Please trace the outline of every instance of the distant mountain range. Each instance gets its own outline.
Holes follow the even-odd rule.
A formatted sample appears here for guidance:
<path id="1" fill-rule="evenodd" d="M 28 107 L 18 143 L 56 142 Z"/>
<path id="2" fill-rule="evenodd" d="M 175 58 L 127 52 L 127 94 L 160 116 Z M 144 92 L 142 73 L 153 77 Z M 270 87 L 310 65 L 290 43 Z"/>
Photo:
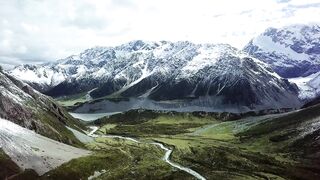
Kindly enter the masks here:
<path id="1" fill-rule="evenodd" d="M 305 83 L 300 84 L 293 80 L 284 78 L 299 78 L 313 75 L 320 70 L 320 29 L 318 25 L 293 25 L 278 29 L 270 28 L 260 35 L 250 41 L 243 50 L 239 50 L 226 44 L 196 44 L 189 42 L 170 42 L 166 41 L 156 42 L 134 41 L 115 47 L 96 47 L 83 52 L 55 62 L 38 65 L 22 65 L 10 70 L 10 74 L 23 80 L 45 94 L 55 97 L 68 96 L 80 94 L 85 94 L 91 99 L 110 97 L 117 98 L 142 98 L 158 102 L 169 101 L 187 106 L 205 107 L 213 110 L 248 111 L 252 110 L 286 108 L 295 108 L 301 106 L 304 99 L 315 97 L 317 93 L 305 87 Z M 312 80 L 314 86 L 320 87 Z M 312 91 L 311 95 L 305 93 Z M 297 83 L 298 87 L 293 83 Z"/>
<path id="2" fill-rule="evenodd" d="M 297 88 L 286 80 L 281 78 L 264 63 L 226 44 L 195 44 L 188 42 L 178 42 L 174 43 L 165 41 L 155 42 L 134 41 L 117 47 L 95 48 L 89 49 L 79 55 L 69 57 L 54 63 L 32 66 L 28 65 L 20 66 L 12 70 L 11 74 L 24 80 L 43 92 L 54 97 L 77 94 L 90 91 L 91 98 L 98 98 L 107 96 L 118 97 L 142 97 L 157 101 L 179 100 L 186 101 L 195 106 L 215 107 L 213 109 L 241 109 L 245 111 L 254 108 L 263 109 L 289 107 L 297 107 L 299 103 L 297 96 Z"/>

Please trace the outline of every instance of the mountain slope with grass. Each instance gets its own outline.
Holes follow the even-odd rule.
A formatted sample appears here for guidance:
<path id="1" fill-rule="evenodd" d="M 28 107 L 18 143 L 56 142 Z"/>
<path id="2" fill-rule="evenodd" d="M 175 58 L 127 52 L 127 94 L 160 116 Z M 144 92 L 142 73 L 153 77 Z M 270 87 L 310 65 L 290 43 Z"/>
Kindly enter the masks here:
<path id="1" fill-rule="evenodd" d="M 81 146 L 81 142 L 74 136 L 72 132 L 67 129 L 66 126 L 69 126 L 74 128 L 80 130 L 85 128 L 80 122 L 72 117 L 61 107 L 51 98 L 41 94 L 28 85 L 6 73 L 0 71 L 0 117 L 11 121 L 23 127 L 27 128 L 47 137 L 61 142 L 78 146 Z"/>

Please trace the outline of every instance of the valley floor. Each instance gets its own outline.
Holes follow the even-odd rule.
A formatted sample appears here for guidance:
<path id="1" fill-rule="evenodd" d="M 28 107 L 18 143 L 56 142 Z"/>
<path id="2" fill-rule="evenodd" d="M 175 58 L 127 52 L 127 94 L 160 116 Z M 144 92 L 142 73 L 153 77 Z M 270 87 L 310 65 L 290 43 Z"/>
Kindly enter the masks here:
<path id="1" fill-rule="evenodd" d="M 0 167 L 0 177 L 4 178 L 9 176 L 13 178 L 20 177 L 27 179 L 59 179 L 63 180 L 90 179 L 320 179 L 320 157 L 319 153 L 320 145 L 319 139 L 320 135 L 320 104 L 304 109 L 287 113 L 261 116 L 247 117 L 237 120 L 228 120 L 228 116 L 220 114 L 198 112 L 194 113 L 165 112 L 146 110 L 134 110 L 109 116 L 93 121 L 86 121 L 88 127 L 95 128 L 86 134 L 77 130 L 67 127 L 85 145 L 86 151 L 65 145 L 44 137 L 5 120 L 0 120 L 0 138 L 6 140 L 0 142 L 0 165 L 6 165 Z"/>
<path id="2" fill-rule="evenodd" d="M 181 113 L 162 113 L 144 110 L 136 110 L 100 119 L 89 125 L 100 126 L 95 133 L 97 135 L 94 141 L 87 144 L 87 148 L 95 153 L 86 157 L 75 159 L 44 175 L 43 179 L 134 179 L 196 179 L 193 175 L 178 168 L 173 167 L 162 158 L 167 151 L 152 144 L 154 142 L 161 143 L 166 148 L 173 150 L 169 160 L 173 162 L 196 172 L 207 179 L 320 179 L 320 171 L 318 145 L 312 140 L 320 136 L 317 128 L 312 129 L 318 121 L 319 113 L 319 107 L 315 107 L 305 110 L 277 115 L 269 115 L 257 117 L 250 117 L 234 121 L 222 121 L 217 117 L 209 114 Z M 143 143 L 136 143 L 134 139 Z"/>

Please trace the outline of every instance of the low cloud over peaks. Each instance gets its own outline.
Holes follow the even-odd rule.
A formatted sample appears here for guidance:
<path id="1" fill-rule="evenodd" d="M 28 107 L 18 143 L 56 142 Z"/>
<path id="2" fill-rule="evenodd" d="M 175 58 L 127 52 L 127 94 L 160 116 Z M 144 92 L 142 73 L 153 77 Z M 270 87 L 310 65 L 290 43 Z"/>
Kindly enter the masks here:
<path id="1" fill-rule="evenodd" d="M 221 1 L 204 0 L 200 1 L 192 0 L 188 1 L 178 0 L 174 1 L 166 0 L 156 0 L 152 1 L 144 0 L 139 1 L 127 0 L 99 0 L 95 1 L 83 0 L 72 0 L 68 1 L 58 0 L 48 0 L 44 1 L 34 0 L 13 0 L 0 2 L 0 63 L 7 66 L 11 66 L 23 63 L 36 63 L 56 60 L 82 51 L 93 46 L 110 46 L 137 39 L 150 40 L 168 40 L 172 41 L 183 40 L 188 40 L 196 42 L 221 43 L 228 43 L 236 47 L 240 48 L 250 40 L 256 34 L 271 26 L 280 26 L 295 23 L 317 22 L 320 18 L 320 4 L 315 0 L 311 0 L 307 2 L 298 0 L 269 0 L 259 1 L 253 0 L 235 1 L 231 0 Z"/>

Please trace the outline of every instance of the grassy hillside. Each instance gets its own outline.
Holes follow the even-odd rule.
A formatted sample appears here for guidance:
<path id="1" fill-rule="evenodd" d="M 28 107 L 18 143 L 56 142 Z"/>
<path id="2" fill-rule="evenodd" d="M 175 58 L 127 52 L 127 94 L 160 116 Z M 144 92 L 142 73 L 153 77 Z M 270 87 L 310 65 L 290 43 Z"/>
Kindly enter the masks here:
<path id="1" fill-rule="evenodd" d="M 227 121 L 226 116 L 207 113 L 202 114 L 196 113 L 169 113 L 140 110 L 131 111 L 95 121 L 94 125 L 100 125 L 99 134 L 114 134 L 135 137 L 144 142 L 156 141 L 174 149 L 171 160 L 194 170 L 208 179 L 320 179 L 319 149 L 320 123 L 320 104 L 305 109 L 283 114 L 248 117 L 239 120 Z M 126 179 L 143 177 L 139 179 L 192 179 L 193 177 L 169 166 L 161 160 L 164 153 L 161 149 L 145 144 L 138 144 L 119 139 L 99 138 L 87 147 L 95 152 L 92 156 L 74 160 L 49 173 L 50 177 L 66 179 L 70 178 L 69 173 L 76 174 L 78 178 L 87 178 L 95 172 L 105 170 L 98 179 L 117 179 L 122 178 Z"/>
<path id="2" fill-rule="evenodd" d="M 103 172 L 99 179 L 182 179 L 191 179 L 190 175 L 173 169 L 161 159 L 164 153 L 162 150 L 152 145 L 142 144 L 138 144 L 130 141 L 118 139 L 101 138 L 97 138 L 95 142 L 87 145 L 87 148 L 94 152 L 91 156 L 75 159 L 44 175 L 41 179 L 59 179 L 63 180 L 78 179 L 86 179 L 94 174 L 94 172 Z"/>
<path id="3" fill-rule="evenodd" d="M 56 103 L 53 99 L 42 94 L 36 91 L 28 85 L 5 73 L 0 73 L 0 117 L 11 121 L 23 127 L 33 130 L 38 133 L 45 136 L 58 141 L 77 146 L 83 146 L 78 140 L 65 126 L 69 126 L 75 129 L 85 129 L 85 126 L 80 123 L 80 122 L 69 115 L 65 109 Z"/>

